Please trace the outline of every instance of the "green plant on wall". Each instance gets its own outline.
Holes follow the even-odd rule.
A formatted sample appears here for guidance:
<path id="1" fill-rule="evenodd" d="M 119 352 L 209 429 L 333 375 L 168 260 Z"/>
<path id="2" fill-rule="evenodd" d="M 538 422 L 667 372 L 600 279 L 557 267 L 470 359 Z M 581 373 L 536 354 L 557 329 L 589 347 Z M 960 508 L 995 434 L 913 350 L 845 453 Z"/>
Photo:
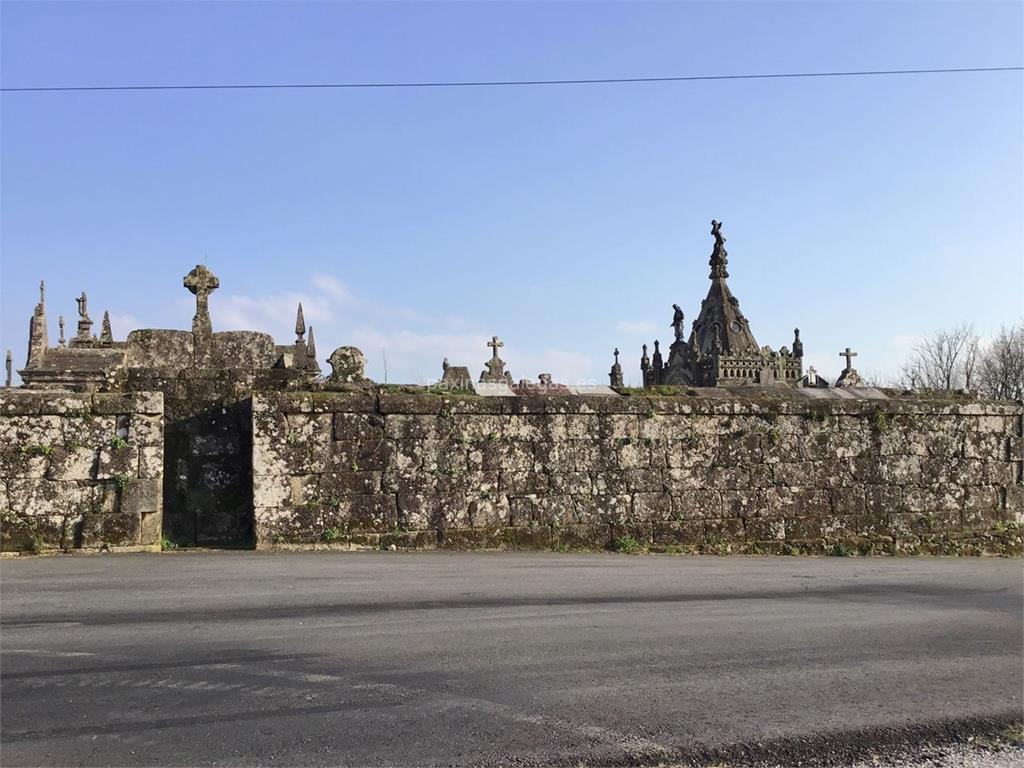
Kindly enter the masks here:
<path id="1" fill-rule="evenodd" d="M 638 540 L 631 536 L 616 537 L 609 543 L 608 548 L 612 551 L 625 554 L 637 554 L 644 551 L 644 546 Z"/>
<path id="2" fill-rule="evenodd" d="M 345 532 L 343 529 L 336 527 L 330 527 L 325 529 L 321 535 L 321 541 L 325 543 L 334 543 L 340 541 L 345 538 Z"/>
<path id="3" fill-rule="evenodd" d="M 54 446 L 46 444 L 28 444 L 21 447 L 21 454 L 29 456 L 51 456 Z"/>
<path id="4" fill-rule="evenodd" d="M 890 417 L 880 407 L 876 407 L 873 411 L 870 418 L 870 427 L 872 432 L 876 435 L 881 435 L 888 431 L 891 425 Z"/>
<path id="5" fill-rule="evenodd" d="M 110 447 L 114 450 L 123 450 L 127 448 L 128 444 L 126 440 L 122 437 L 116 434 L 109 442 Z"/>

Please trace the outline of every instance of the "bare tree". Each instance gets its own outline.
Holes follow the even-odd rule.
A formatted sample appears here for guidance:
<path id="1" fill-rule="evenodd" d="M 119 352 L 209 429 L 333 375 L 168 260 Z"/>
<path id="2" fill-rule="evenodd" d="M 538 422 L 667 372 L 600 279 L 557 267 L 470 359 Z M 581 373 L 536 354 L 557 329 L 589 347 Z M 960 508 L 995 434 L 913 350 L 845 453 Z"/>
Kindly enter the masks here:
<path id="1" fill-rule="evenodd" d="M 909 389 L 953 390 L 960 389 L 972 389 L 978 387 L 977 374 L 980 351 L 979 339 L 971 324 L 962 324 L 950 329 L 940 330 L 923 340 L 914 350 L 897 378 L 897 385 Z"/>
<path id="2" fill-rule="evenodd" d="M 1001 328 L 999 334 L 990 346 L 982 352 L 978 368 L 978 383 L 980 391 L 985 397 L 1002 400 L 1024 400 L 1024 319 L 1015 326 Z"/>

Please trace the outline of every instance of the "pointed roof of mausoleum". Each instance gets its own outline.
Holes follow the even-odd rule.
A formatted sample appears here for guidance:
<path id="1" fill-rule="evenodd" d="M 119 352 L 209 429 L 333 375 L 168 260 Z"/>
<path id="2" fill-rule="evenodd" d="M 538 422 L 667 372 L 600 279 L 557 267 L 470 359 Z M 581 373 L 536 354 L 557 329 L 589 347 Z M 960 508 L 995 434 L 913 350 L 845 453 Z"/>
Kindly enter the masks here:
<path id="1" fill-rule="evenodd" d="M 757 354 L 760 349 L 749 327 L 749 323 L 739 308 L 739 301 L 732 295 L 727 282 L 728 275 L 727 264 L 728 255 L 724 245 L 725 239 L 720 230 L 721 222 L 713 220 L 711 233 L 715 236 L 715 245 L 709 261 L 711 286 L 693 326 L 689 342 L 691 348 L 700 350 L 704 356 L 717 351 L 726 354 Z"/>

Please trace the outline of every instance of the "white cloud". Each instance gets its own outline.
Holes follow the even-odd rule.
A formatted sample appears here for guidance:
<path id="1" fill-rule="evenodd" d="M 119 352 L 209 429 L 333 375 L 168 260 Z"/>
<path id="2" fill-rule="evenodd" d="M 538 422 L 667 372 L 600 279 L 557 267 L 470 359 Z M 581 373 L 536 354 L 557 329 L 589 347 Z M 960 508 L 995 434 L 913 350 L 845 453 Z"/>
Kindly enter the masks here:
<path id="1" fill-rule="evenodd" d="M 215 295 L 210 297 L 211 315 L 215 330 L 255 330 L 268 333 L 277 338 L 290 340 L 294 325 L 298 303 L 302 302 L 304 318 L 307 325 L 330 324 L 335 318 L 331 300 L 321 294 L 285 292 L 263 297 L 252 297 L 234 294 L 219 298 Z"/>
<path id="2" fill-rule="evenodd" d="M 353 299 L 351 292 L 346 285 L 336 278 L 330 275 L 322 274 L 315 274 L 312 281 L 314 286 L 334 299 L 346 303 L 350 303 Z"/>
<path id="3" fill-rule="evenodd" d="M 140 323 L 136 317 L 130 314 L 110 313 L 110 319 L 112 335 L 115 340 L 120 341 L 125 340 L 130 332 L 141 327 Z M 68 339 L 74 334 L 66 326 L 65 334 Z M 100 330 L 94 326 L 97 336 Z"/>

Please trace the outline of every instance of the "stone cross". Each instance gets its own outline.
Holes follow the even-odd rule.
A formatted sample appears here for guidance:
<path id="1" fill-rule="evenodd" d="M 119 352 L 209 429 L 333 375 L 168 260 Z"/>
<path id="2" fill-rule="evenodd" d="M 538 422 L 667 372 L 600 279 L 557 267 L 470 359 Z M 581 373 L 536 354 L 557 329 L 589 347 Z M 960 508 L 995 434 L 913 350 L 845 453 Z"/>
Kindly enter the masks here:
<path id="1" fill-rule="evenodd" d="M 191 272 L 186 275 L 182 284 L 197 297 L 197 313 L 207 309 L 209 293 L 219 288 L 219 279 L 203 265 L 197 265 Z"/>
<path id="2" fill-rule="evenodd" d="M 496 335 L 486 345 L 492 348 L 492 357 L 486 364 L 487 370 L 481 373 L 480 383 L 503 383 L 512 384 L 511 375 L 504 370 L 504 361 L 501 360 L 498 354 L 498 349 L 504 345 Z"/>
<path id="3" fill-rule="evenodd" d="M 13 359 L 11 350 L 7 350 L 5 362 L 6 372 L 6 380 L 5 385 L 8 389 L 12 387 L 12 381 Z"/>
<path id="4" fill-rule="evenodd" d="M 219 280 L 205 265 L 197 265 L 183 280 L 183 285 L 196 296 L 196 313 L 193 320 L 193 335 L 195 362 L 197 367 L 208 367 L 212 360 L 212 324 L 210 318 L 208 306 L 208 298 L 211 292 L 219 287 Z"/>
<path id="5" fill-rule="evenodd" d="M 503 342 L 499 340 L 497 336 L 493 336 L 491 341 L 487 342 L 487 346 L 491 347 L 493 351 L 492 355 L 492 359 L 498 359 L 498 348 L 504 346 Z"/>
<path id="6" fill-rule="evenodd" d="M 620 352 L 617 346 L 614 350 L 614 352 L 615 364 L 619 364 L 619 358 Z"/>
<path id="7" fill-rule="evenodd" d="M 851 351 L 849 347 L 847 347 L 844 352 L 839 353 L 839 356 L 846 358 L 846 369 L 852 369 L 852 362 L 851 358 L 857 356 L 858 353 Z"/>

